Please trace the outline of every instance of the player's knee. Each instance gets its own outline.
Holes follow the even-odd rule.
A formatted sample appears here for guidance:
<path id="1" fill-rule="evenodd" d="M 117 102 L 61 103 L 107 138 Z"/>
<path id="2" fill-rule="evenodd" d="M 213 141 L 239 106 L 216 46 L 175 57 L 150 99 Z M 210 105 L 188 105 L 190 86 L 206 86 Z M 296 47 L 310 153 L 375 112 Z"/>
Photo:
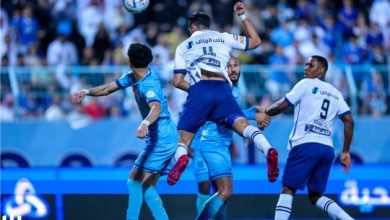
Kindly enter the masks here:
<path id="1" fill-rule="evenodd" d="M 318 200 L 322 195 L 321 193 L 315 192 L 309 192 L 308 196 L 310 201 L 313 205 L 317 205 L 316 204 Z"/>
<path id="2" fill-rule="evenodd" d="M 218 192 L 218 193 L 220 197 L 223 201 L 227 201 L 232 195 L 232 189 L 229 187 L 225 187 L 221 188 Z"/>
<path id="3" fill-rule="evenodd" d="M 233 129 L 240 133 L 241 134 L 243 133 L 245 129 L 249 124 L 249 123 L 247 119 L 243 117 L 240 117 L 235 119 L 233 125 L 232 124 Z"/>

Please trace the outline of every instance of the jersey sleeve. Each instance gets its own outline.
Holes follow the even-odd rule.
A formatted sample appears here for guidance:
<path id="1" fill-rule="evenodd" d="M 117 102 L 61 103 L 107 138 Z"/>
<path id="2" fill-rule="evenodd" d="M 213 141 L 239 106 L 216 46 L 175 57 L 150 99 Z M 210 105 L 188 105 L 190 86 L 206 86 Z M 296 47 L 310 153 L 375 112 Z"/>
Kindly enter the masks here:
<path id="1" fill-rule="evenodd" d="M 128 73 L 125 74 L 120 77 L 120 78 L 115 81 L 119 88 L 124 89 L 125 88 L 133 85 L 132 81 L 130 77 L 130 74 Z"/>
<path id="2" fill-rule="evenodd" d="M 181 45 L 179 45 L 176 50 L 175 55 L 175 59 L 174 74 L 183 74 L 185 75 L 187 71 L 186 72 L 185 60 L 183 54 L 183 53 Z"/>
<path id="3" fill-rule="evenodd" d="M 161 89 L 161 87 L 151 83 L 149 83 L 143 86 L 141 91 L 143 94 L 145 98 L 147 103 L 149 103 L 155 101 L 161 102 L 159 95 L 159 89 Z"/>
<path id="4" fill-rule="evenodd" d="M 287 102 L 291 105 L 296 105 L 301 99 L 305 94 L 307 88 L 310 88 L 308 84 L 309 83 L 307 79 L 304 79 L 302 80 L 296 84 L 290 92 L 286 94 L 285 98 Z"/>
<path id="5" fill-rule="evenodd" d="M 339 102 L 339 106 L 338 113 L 337 113 L 340 118 L 342 118 L 342 117 L 351 113 L 350 109 L 348 105 L 342 96 L 340 92 L 339 97 L 340 97 Z"/>
<path id="6" fill-rule="evenodd" d="M 226 44 L 230 46 L 231 48 L 241 50 L 247 50 L 249 46 L 249 40 L 247 37 L 239 35 L 235 35 L 227 33 L 222 33 L 223 39 L 225 40 Z"/>

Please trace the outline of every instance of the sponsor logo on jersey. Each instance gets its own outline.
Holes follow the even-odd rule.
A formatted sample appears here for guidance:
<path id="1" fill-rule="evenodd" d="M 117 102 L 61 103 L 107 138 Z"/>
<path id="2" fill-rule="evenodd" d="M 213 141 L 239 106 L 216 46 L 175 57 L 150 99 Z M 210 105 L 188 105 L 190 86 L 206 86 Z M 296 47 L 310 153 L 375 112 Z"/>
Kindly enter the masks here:
<path id="1" fill-rule="evenodd" d="M 191 49 L 193 45 L 193 41 L 189 41 L 187 45 L 187 49 Z"/>
<path id="2" fill-rule="evenodd" d="M 195 43 L 198 44 L 207 44 L 212 42 L 215 43 L 217 42 L 224 43 L 224 39 L 222 38 L 215 38 L 217 39 L 209 38 L 204 38 L 206 39 L 201 39 L 196 41 Z"/>
<path id="3" fill-rule="evenodd" d="M 331 132 L 329 130 L 312 125 L 308 124 L 306 125 L 305 126 L 305 131 L 306 131 L 319 134 L 321 135 L 330 136 L 331 134 Z"/>
<path id="4" fill-rule="evenodd" d="M 317 93 L 319 89 L 317 88 L 319 87 L 315 87 L 312 89 L 312 93 L 315 94 Z"/>
<path id="5" fill-rule="evenodd" d="M 320 91 L 320 94 L 323 95 L 334 98 L 334 99 L 339 100 L 339 97 L 336 95 L 328 91 Z"/>

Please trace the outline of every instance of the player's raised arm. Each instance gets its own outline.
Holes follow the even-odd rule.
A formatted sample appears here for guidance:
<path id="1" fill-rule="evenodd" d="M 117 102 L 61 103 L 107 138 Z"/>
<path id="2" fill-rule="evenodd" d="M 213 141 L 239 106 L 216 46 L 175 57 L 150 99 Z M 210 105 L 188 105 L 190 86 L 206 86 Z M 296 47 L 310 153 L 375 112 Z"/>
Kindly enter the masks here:
<path id="1" fill-rule="evenodd" d="M 246 18 L 245 13 L 246 7 L 245 9 L 245 4 L 241 2 L 236 2 L 236 4 L 234 6 L 234 12 L 239 16 L 242 21 L 243 26 L 248 38 L 249 38 L 249 44 L 248 49 L 253 49 L 259 46 L 261 42 L 261 40 L 256 30 L 251 22 Z"/>
<path id="2" fill-rule="evenodd" d="M 340 157 L 340 161 L 342 165 L 343 171 L 346 173 L 348 173 L 351 167 L 350 147 L 352 141 L 354 126 L 354 122 L 351 114 L 350 114 L 343 116 L 341 119 L 344 125 L 344 140 L 343 149 Z"/>
<path id="3" fill-rule="evenodd" d="M 112 82 L 102 85 L 89 89 L 84 89 L 73 94 L 71 99 L 72 103 L 80 103 L 80 101 L 82 101 L 85 96 L 105 96 L 110 94 L 120 89 L 120 88 L 115 82 Z"/>

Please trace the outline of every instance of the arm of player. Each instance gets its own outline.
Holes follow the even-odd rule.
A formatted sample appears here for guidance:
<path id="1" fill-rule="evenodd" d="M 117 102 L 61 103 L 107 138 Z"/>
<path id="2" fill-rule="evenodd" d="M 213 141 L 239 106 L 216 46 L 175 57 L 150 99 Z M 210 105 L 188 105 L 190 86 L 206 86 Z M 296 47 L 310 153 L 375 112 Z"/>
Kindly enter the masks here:
<path id="1" fill-rule="evenodd" d="M 354 122 L 353 118 L 351 114 L 346 114 L 348 115 L 344 115 L 341 119 L 344 125 L 344 140 L 343 149 L 340 157 L 340 161 L 342 166 L 343 172 L 348 173 L 351 167 L 350 144 L 351 146 L 352 138 L 353 138 Z"/>
<path id="2" fill-rule="evenodd" d="M 105 96 L 110 94 L 120 89 L 120 88 L 115 82 L 112 82 L 102 85 L 89 89 L 84 89 L 73 94 L 71 99 L 72 103 L 80 103 L 86 95 L 87 96 Z"/>
<path id="3" fill-rule="evenodd" d="M 243 30 L 244 29 L 246 33 L 248 38 L 249 38 L 249 42 L 248 49 L 253 49 L 257 47 L 261 44 L 261 40 L 256 30 L 253 25 L 249 20 L 245 18 L 245 8 L 245 4 L 241 2 L 237 2 L 234 6 L 234 11 L 236 14 L 241 17 L 242 22 L 243 26 Z M 242 17 L 240 16 L 244 16 L 244 17 Z"/>
<path id="4" fill-rule="evenodd" d="M 184 91 L 188 92 L 188 90 L 190 86 L 190 85 L 185 79 L 185 75 L 180 73 L 175 73 L 173 79 L 173 83 L 174 87 L 175 87 Z"/>
<path id="5" fill-rule="evenodd" d="M 279 114 L 283 112 L 283 111 L 289 107 L 289 103 L 286 98 L 283 98 L 281 99 L 270 106 L 265 110 L 265 113 L 270 116 L 274 116 Z"/>
<path id="6" fill-rule="evenodd" d="M 137 129 L 136 134 L 137 137 L 140 138 L 144 138 L 148 135 L 149 131 L 148 126 L 156 121 L 160 114 L 161 110 L 160 102 L 156 101 L 151 101 L 153 102 L 148 103 L 150 110 L 148 116 L 142 121 Z"/>
<path id="7" fill-rule="evenodd" d="M 257 124 L 260 129 L 264 129 L 266 127 L 270 124 L 270 116 L 266 114 L 265 113 L 266 108 L 263 106 L 254 106 L 243 111 L 243 112 L 245 116 L 248 120 L 255 120 Z"/>

